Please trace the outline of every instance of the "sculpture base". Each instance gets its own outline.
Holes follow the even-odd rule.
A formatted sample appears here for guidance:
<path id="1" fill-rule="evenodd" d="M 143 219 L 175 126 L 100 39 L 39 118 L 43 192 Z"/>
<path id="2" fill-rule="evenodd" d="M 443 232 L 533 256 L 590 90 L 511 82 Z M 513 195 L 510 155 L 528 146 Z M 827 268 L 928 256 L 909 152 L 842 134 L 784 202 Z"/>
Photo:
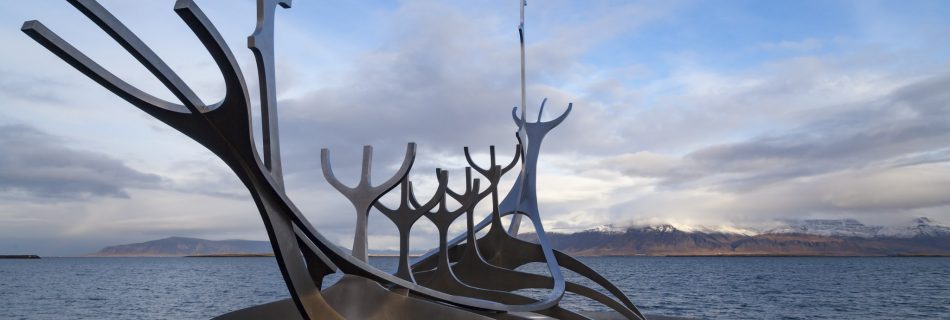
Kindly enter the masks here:
<path id="1" fill-rule="evenodd" d="M 501 319 L 554 319 L 533 313 L 520 313 L 484 315 L 417 298 L 391 291 L 371 280 L 353 275 L 344 275 L 337 283 L 321 292 L 324 298 L 339 314 L 348 319 L 465 319 L 478 320 Z M 217 320 L 282 319 L 293 320 L 302 319 L 294 303 L 289 298 L 235 311 L 213 318 Z M 581 312 L 581 314 L 596 320 L 626 320 L 623 316 L 610 310 L 602 312 Z M 647 320 L 690 320 L 688 318 L 648 315 Z"/>
<path id="2" fill-rule="evenodd" d="M 330 306 L 346 319 L 445 319 L 490 320 L 494 318 L 425 300 L 415 298 L 390 291 L 374 281 L 362 277 L 351 275 L 345 275 L 336 283 L 320 293 Z M 277 319 L 302 319 L 292 300 L 286 299 L 234 311 L 214 318 L 222 320 Z"/>

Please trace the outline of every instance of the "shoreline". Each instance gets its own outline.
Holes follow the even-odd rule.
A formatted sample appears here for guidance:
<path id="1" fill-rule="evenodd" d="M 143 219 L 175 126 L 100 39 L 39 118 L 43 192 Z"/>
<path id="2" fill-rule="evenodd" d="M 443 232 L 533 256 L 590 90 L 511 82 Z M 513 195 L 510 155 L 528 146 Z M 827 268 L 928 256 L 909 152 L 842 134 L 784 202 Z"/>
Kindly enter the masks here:
<path id="1" fill-rule="evenodd" d="M 682 255 L 674 254 L 672 255 L 657 255 L 653 257 L 732 257 L 740 258 L 745 257 L 856 257 L 854 258 L 861 257 L 950 257 L 950 254 L 905 254 L 883 255 L 821 255 L 799 254 L 707 254 L 690 254 Z"/>
<path id="2" fill-rule="evenodd" d="M 831 255 L 809 254 L 657 254 L 645 255 L 641 254 L 631 255 L 611 255 L 577 255 L 577 257 L 590 258 L 613 257 L 664 257 L 675 258 L 698 257 L 719 257 L 742 258 L 769 257 L 780 258 L 803 257 L 844 258 L 911 258 L 918 257 L 941 258 L 949 258 L 950 254 L 903 254 L 881 255 Z M 227 257 L 274 257 L 273 253 L 226 253 L 222 254 L 175 255 L 86 255 L 64 256 L 47 256 L 44 258 L 184 258 Z M 0 255 L 0 259 L 40 259 L 43 257 L 36 255 Z M 398 258 L 398 255 L 392 255 L 383 254 L 379 255 L 368 255 L 372 258 Z M 410 258 L 415 258 L 419 255 L 411 255 Z"/>
<path id="3" fill-rule="evenodd" d="M 239 257 L 237 258 L 250 257 L 272 257 L 276 256 L 272 253 L 223 253 L 221 254 L 209 254 L 189 255 L 182 256 L 185 258 L 232 258 Z"/>
<path id="4" fill-rule="evenodd" d="M 37 255 L 0 255 L 0 259 L 41 259 L 41 257 Z"/>

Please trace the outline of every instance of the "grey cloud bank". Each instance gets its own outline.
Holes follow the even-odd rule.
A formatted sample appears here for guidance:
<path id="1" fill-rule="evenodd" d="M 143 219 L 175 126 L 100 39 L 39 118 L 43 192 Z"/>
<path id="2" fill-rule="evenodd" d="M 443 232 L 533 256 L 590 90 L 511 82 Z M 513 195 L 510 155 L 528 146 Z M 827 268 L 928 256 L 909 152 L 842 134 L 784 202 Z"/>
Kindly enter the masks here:
<path id="1" fill-rule="evenodd" d="M 815 119 L 796 128 L 738 142 L 707 146 L 678 157 L 645 152 L 627 154 L 605 159 L 603 163 L 627 175 L 657 179 L 661 196 L 655 195 L 621 204 L 613 210 L 619 212 L 641 212 L 648 217 L 661 210 L 675 216 L 714 212 L 713 219 L 696 219 L 714 225 L 717 218 L 732 223 L 760 223 L 772 219 L 850 216 L 873 221 L 899 223 L 917 216 L 934 216 L 945 220 L 950 199 L 943 193 L 950 185 L 945 163 L 947 143 L 950 139 L 950 96 L 945 89 L 950 83 L 950 76 L 940 75 L 918 81 L 896 89 L 881 97 L 841 113 Z"/>
<path id="2" fill-rule="evenodd" d="M 540 13 L 528 28 L 529 118 L 534 119 L 542 96 L 550 98 L 543 119 L 553 117 L 573 101 L 575 111 L 543 141 L 539 182 L 542 215 L 554 231 L 573 231 L 611 223 L 725 226 L 764 225 L 771 221 L 804 218 L 857 218 L 866 223 L 901 224 L 919 215 L 950 224 L 950 197 L 949 140 L 950 72 L 946 62 L 919 59 L 924 65 L 909 69 L 900 67 L 927 49 L 905 51 L 899 56 L 858 47 L 824 55 L 810 53 L 834 42 L 828 39 L 776 40 L 774 45 L 749 45 L 769 51 L 792 50 L 795 54 L 731 71 L 688 59 L 691 53 L 671 52 L 684 66 L 664 71 L 635 60 L 599 64 L 589 58 L 620 39 L 641 34 L 641 28 L 663 26 L 687 4 L 591 4 L 578 9 L 564 1 L 530 7 Z M 335 170 L 346 184 L 357 179 L 361 145 L 374 144 L 377 174 L 384 177 L 398 166 L 407 141 L 421 144 L 412 176 L 424 193 L 433 185 L 435 167 L 450 169 L 454 187 L 463 173 L 462 146 L 470 146 L 482 160 L 491 144 L 506 158 L 516 144 L 510 110 L 517 102 L 517 37 L 510 16 L 465 4 L 424 1 L 400 3 L 373 13 L 372 25 L 384 31 L 334 39 L 321 32 L 345 32 L 310 20 L 317 9 L 307 2 L 281 13 L 277 34 L 293 34 L 295 42 L 278 40 L 281 134 L 289 195 L 322 232 L 339 243 L 349 245 L 355 218 L 349 203 L 325 183 L 319 168 L 319 148 L 331 148 Z M 0 117 L 12 119 L 0 127 L 0 223 L 0 247 L 59 254 L 89 253 L 105 245 L 173 236 L 264 239 L 263 228 L 250 197 L 226 167 L 194 143 L 158 126 L 18 33 L 2 31 L 0 36 L 24 47 L 25 54 L 2 53 L 8 64 L 0 67 Z M 194 40 L 175 40 L 190 36 L 166 5 L 166 14 L 147 14 L 122 3 L 104 4 L 143 35 L 144 39 L 207 98 L 220 91 L 220 80 Z M 242 62 L 251 61 L 243 42 L 250 31 L 253 6 L 249 2 L 228 8 L 211 1 L 199 3 L 210 13 Z M 371 248 L 394 249 L 396 230 L 380 215 L 370 217 Z M 104 59 L 103 64 L 153 91 L 161 91 L 125 59 Z M 36 3 L 30 9 L 60 17 L 60 23 L 88 24 L 77 14 Z M 434 229 L 423 222 L 411 241 L 415 250 L 434 245 Z M 116 57 L 90 35 L 82 45 L 102 57 Z M 249 83 L 255 83 L 252 63 L 242 63 Z M 175 26 L 162 38 L 158 22 Z M 348 43 L 367 40 L 377 41 L 362 48 Z M 10 13 L 5 21 L 24 19 Z M 56 242 L 78 245 L 58 248 Z"/>
<path id="3" fill-rule="evenodd" d="M 162 181 L 158 175 L 140 172 L 125 165 L 121 160 L 98 152 L 78 150 L 69 147 L 67 141 L 40 131 L 36 128 L 22 125 L 0 125 L 0 175 L 0 194 L 11 196 L 20 196 L 38 201 L 72 200 L 93 197 L 112 197 L 129 198 L 128 193 L 124 190 L 129 187 L 155 187 Z"/>

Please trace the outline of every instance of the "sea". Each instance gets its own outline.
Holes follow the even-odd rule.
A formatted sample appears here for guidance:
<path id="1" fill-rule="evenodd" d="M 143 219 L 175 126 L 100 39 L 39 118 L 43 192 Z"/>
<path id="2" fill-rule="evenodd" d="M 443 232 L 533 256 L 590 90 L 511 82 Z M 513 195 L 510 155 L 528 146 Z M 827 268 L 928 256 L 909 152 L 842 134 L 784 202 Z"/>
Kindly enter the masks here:
<path id="1" fill-rule="evenodd" d="M 647 314 L 704 319 L 950 319 L 950 258 L 942 257 L 582 257 L 582 261 L 615 283 Z M 206 319 L 231 311 L 288 297 L 274 258 L 45 258 L 37 260 L 0 260 L 0 319 Z M 596 311 L 606 309 L 583 298 L 567 294 L 561 304 L 573 310 Z M 396 258 L 373 257 L 370 262 L 382 270 L 395 270 Z M 540 263 L 523 266 L 524 271 L 543 273 L 546 267 Z M 570 280 L 586 283 L 569 271 L 565 276 Z M 325 285 L 331 284 L 336 278 L 327 279 Z"/>

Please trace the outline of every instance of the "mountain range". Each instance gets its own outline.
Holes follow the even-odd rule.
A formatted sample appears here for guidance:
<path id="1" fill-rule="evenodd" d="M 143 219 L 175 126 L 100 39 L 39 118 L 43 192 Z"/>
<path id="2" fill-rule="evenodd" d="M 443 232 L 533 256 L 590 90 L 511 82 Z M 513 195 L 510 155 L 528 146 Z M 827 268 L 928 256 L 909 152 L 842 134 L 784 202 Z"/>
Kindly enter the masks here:
<path id="1" fill-rule="evenodd" d="M 170 237 L 162 239 L 138 243 L 118 245 L 106 247 L 88 256 L 110 257 L 121 256 L 153 256 L 157 257 L 166 256 L 213 255 L 222 254 L 268 254 L 273 252 L 269 241 L 239 240 L 211 240 L 183 237 Z"/>
<path id="2" fill-rule="evenodd" d="M 917 218 L 911 226 L 897 227 L 869 226 L 852 219 L 830 220 L 812 220 L 790 221 L 783 226 L 756 233 L 746 233 L 711 231 L 685 231 L 669 225 L 621 228 L 606 226 L 575 233 L 547 233 L 554 248 L 574 255 L 589 256 L 612 255 L 696 255 L 755 256 L 760 255 L 773 256 L 897 256 L 908 255 L 912 256 L 927 255 L 950 256 L 950 227 L 939 225 L 926 218 Z M 537 236 L 533 234 L 519 236 L 525 240 L 536 241 Z"/>
<path id="3" fill-rule="evenodd" d="M 925 216 L 913 220 L 912 224 L 905 226 L 884 226 L 866 225 L 854 219 L 818 219 L 794 221 L 787 221 L 785 226 L 765 231 L 767 233 L 798 233 L 828 236 L 857 237 L 866 238 L 909 238 L 923 236 L 950 236 L 950 227 L 940 225 Z"/>
<path id="4" fill-rule="evenodd" d="M 237 256 L 244 255 L 251 256 L 272 255 L 273 252 L 269 241 L 241 240 L 210 240 L 176 236 L 146 242 L 109 246 L 102 249 L 95 253 L 84 255 L 94 257 L 169 257 L 192 256 Z M 372 249 L 369 254 L 376 256 L 394 256 L 399 254 L 398 250 L 382 250 Z M 420 252 L 412 252 L 412 254 L 420 254 Z M 347 252 L 349 249 L 344 248 Z"/>
<path id="5" fill-rule="evenodd" d="M 617 256 L 638 255 L 668 256 L 685 255 L 719 255 L 734 256 L 757 255 L 854 256 L 876 256 L 927 255 L 950 256 L 950 227 L 940 225 L 927 218 L 918 218 L 910 225 L 898 227 L 866 225 L 854 219 L 819 219 L 792 221 L 785 221 L 782 225 L 765 230 L 733 232 L 704 228 L 679 229 L 671 225 L 661 225 L 619 228 L 608 225 L 574 233 L 547 233 L 554 248 L 573 255 L 588 256 L 613 255 Z M 164 239 L 106 247 L 88 256 L 170 256 L 248 254 L 271 254 L 272 250 L 269 241 L 237 240 L 210 240 L 182 237 L 170 237 Z M 376 255 L 394 255 L 399 253 L 391 250 L 377 250 L 370 253 Z M 520 238 L 530 241 L 537 241 L 537 235 L 524 233 Z"/>

